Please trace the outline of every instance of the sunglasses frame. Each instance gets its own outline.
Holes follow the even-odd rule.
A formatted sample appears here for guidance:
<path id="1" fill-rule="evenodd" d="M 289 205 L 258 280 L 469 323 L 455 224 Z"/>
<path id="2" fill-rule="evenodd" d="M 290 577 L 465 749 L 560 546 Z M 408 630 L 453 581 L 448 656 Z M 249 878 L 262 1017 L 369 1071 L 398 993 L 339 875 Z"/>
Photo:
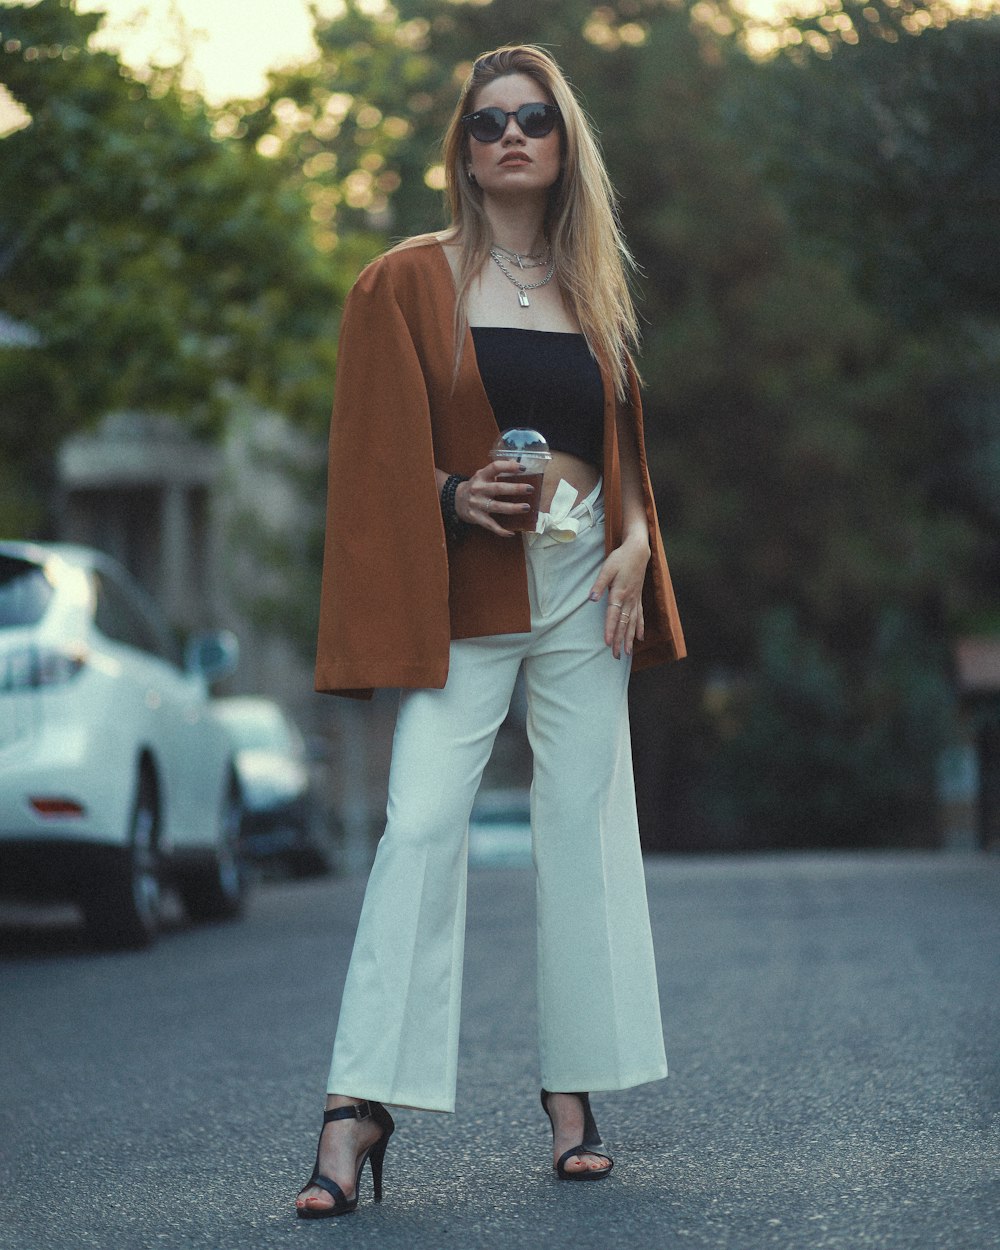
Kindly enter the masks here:
<path id="1" fill-rule="evenodd" d="M 461 121 L 468 135 L 478 142 L 486 144 L 498 142 L 506 132 L 509 118 L 513 117 L 525 138 L 543 138 L 548 136 L 557 126 L 561 118 L 561 112 L 557 105 L 539 101 L 525 103 L 516 110 L 506 112 L 498 107 L 487 107 L 461 117 Z M 524 109 L 543 109 L 545 119 L 552 123 L 541 134 L 530 134 L 525 128 L 519 116 Z M 477 120 L 487 114 L 503 114 L 503 122 L 498 134 L 491 138 L 480 138 L 473 130 Z"/>

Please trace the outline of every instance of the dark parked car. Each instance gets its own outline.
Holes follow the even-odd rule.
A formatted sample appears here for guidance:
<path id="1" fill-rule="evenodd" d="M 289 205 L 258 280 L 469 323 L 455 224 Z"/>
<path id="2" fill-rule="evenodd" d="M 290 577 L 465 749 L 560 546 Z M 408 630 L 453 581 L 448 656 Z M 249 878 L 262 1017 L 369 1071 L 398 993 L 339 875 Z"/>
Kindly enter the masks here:
<path id="1" fill-rule="evenodd" d="M 238 696 L 214 700 L 215 714 L 228 731 L 232 741 L 243 804 L 242 851 L 247 859 L 264 863 L 280 862 L 298 877 L 326 874 L 330 868 L 328 857 L 318 838 L 308 756 L 301 732 L 277 703 L 260 697 Z"/>

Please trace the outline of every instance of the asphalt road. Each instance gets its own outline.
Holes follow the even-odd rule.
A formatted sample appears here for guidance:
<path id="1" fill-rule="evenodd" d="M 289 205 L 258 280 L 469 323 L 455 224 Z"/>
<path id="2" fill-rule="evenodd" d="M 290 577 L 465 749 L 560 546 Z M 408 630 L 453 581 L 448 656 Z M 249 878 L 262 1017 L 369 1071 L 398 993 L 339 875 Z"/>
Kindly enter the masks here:
<path id="1" fill-rule="evenodd" d="M 242 923 L 195 929 L 176 921 L 154 951 L 112 956 L 88 951 L 69 927 L 0 925 L 0 1249 L 5 1250 L 305 1250 L 336 1245 L 398 1250 L 493 1247 L 516 1250 L 595 1250 L 611 1246 L 809 1250 L 984 1250 L 1000 1246 L 1000 956 L 1000 858 L 873 856 L 659 859 L 647 863 L 672 1074 L 669 1081 L 593 1100 L 617 1167 L 611 1180 L 589 1186 L 554 1181 L 535 1075 L 531 880 L 526 870 L 476 871 L 471 880 L 459 1113 L 453 1117 L 402 1111 L 386 1162 L 386 1201 L 373 1206 L 366 1174 L 360 1212 L 328 1222 L 296 1221 L 290 1204 L 310 1168 L 337 1003 L 363 887 L 357 880 L 263 887 Z"/>

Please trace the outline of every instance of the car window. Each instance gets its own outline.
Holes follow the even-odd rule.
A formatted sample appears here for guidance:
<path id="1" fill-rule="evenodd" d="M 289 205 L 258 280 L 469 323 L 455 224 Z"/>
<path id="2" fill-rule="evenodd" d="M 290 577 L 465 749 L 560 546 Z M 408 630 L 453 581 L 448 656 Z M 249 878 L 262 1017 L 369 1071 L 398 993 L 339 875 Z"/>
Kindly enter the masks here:
<path id="1" fill-rule="evenodd" d="M 44 615 L 54 591 L 42 567 L 33 562 L 9 556 L 0 556 L 0 628 L 29 626 L 38 623 Z"/>
<path id="2" fill-rule="evenodd" d="M 180 664 L 179 650 L 165 625 L 156 620 L 137 595 L 123 582 L 112 576 L 109 571 L 102 569 L 94 572 L 96 604 L 94 621 L 96 627 L 105 637 L 143 651 L 176 665 Z"/>

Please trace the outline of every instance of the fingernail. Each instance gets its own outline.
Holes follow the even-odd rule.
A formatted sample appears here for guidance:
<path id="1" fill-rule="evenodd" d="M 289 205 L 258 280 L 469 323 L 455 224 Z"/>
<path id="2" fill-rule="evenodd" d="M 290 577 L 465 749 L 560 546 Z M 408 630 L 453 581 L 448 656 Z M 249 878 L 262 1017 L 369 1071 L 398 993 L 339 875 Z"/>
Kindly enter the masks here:
<path id="1" fill-rule="evenodd" d="M 596 592 L 592 591 L 588 597 L 589 601 L 593 602 L 597 601 L 599 597 Z"/>

